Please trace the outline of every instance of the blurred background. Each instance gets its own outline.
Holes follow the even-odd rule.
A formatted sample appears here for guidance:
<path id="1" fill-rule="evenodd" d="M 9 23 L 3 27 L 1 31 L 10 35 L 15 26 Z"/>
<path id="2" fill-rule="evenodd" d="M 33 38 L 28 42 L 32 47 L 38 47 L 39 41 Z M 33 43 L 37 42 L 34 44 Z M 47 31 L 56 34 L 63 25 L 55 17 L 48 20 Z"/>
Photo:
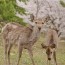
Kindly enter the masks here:
<path id="1" fill-rule="evenodd" d="M 44 18 L 48 16 L 50 17 L 50 21 L 49 19 L 48 22 L 44 24 L 43 28 L 42 33 L 39 40 L 33 47 L 34 60 L 36 64 L 37 65 L 45 65 L 47 64 L 46 60 L 47 62 L 45 51 L 44 49 L 43 51 L 40 44 L 43 42 L 44 42 L 44 38 L 45 34 L 49 27 L 50 26 L 52 25 L 52 21 L 53 23 L 53 24 L 56 28 L 58 31 L 59 38 L 61 39 L 61 40 L 58 45 L 57 53 L 57 57 L 58 65 L 65 65 L 65 0 L 0 0 L 0 32 L 1 32 L 2 27 L 7 23 L 9 22 L 13 22 L 20 23 L 22 25 L 26 26 L 28 21 L 29 23 L 30 21 L 30 14 L 33 14 L 35 17 L 40 18 Z M 28 54 L 26 49 L 25 51 L 24 49 L 23 54 L 22 58 L 23 57 L 22 59 L 21 57 L 20 65 L 30 65 L 32 64 Z M 0 65 L 4 65 L 4 44 L 2 42 L 2 38 L 0 33 L 0 36 Z M 11 57 L 11 64 L 13 65 L 13 64 L 15 65 L 15 63 L 17 60 L 16 61 L 17 57 L 17 46 L 14 46 L 13 50 L 12 48 Z M 38 9 L 38 14 L 37 12 Z"/>

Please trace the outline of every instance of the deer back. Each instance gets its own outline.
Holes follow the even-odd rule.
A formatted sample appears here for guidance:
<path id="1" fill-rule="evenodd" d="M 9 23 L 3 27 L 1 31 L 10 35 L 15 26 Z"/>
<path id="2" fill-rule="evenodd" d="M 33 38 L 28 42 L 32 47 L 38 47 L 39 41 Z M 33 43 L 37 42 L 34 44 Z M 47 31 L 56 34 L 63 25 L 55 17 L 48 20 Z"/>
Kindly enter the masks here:
<path id="1" fill-rule="evenodd" d="M 29 37 L 32 31 L 33 30 L 29 30 L 31 29 L 27 27 L 21 27 L 17 28 L 9 32 L 7 38 L 9 41 L 9 43 L 14 43 L 18 42 L 23 43 L 27 43 L 28 40 L 27 40 Z"/>
<path id="2" fill-rule="evenodd" d="M 52 43 L 57 44 L 58 42 L 58 35 L 56 31 L 51 29 L 50 28 L 47 32 L 45 42 L 47 45 L 51 43 L 52 45 Z"/>

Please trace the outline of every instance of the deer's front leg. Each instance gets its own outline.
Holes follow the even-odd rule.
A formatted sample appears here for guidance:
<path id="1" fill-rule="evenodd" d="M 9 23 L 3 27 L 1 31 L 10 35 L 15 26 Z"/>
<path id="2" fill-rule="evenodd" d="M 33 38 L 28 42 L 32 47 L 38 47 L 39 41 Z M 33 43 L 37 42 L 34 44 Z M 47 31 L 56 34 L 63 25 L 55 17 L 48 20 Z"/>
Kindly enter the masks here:
<path id="1" fill-rule="evenodd" d="M 33 65 L 35 65 L 33 58 L 33 54 L 31 46 L 30 48 L 29 46 L 28 50 L 31 60 Z"/>
<path id="2" fill-rule="evenodd" d="M 56 51 L 55 50 L 53 54 L 54 64 L 57 65 L 56 55 Z"/>

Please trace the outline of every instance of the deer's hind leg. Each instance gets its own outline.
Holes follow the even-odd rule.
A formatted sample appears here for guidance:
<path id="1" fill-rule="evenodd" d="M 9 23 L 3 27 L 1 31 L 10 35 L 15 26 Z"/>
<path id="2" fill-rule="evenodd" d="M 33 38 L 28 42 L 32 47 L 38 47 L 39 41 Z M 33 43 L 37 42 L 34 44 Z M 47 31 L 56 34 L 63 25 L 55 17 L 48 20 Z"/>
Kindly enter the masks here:
<path id="1" fill-rule="evenodd" d="M 33 65 L 35 65 L 34 61 L 33 56 L 32 48 L 30 47 L 29 46 L 28 50 L 31 60 Z"/>
<path id="2" fill-rule="evenodd" d="M 5 58 L 5 65 L 7 65 L 7 50 L 8 44 L 5 44 L 4 48 Z"/>
<path id="3" fill-rule="evenodd" d="M 18 47 L 18 54 L 17 65 L 19 65 L 20 59 L 22 55 L 23 47 L 23 46 L 19 44 Z"/>
<path id="4" fill-rule="evenodd" d="M 7 56 L 8 60 L 8 65 L 10 65 L 10 52 L 13 45 L 14 44 L 9 44 L 7 50 L 7 54 L 8 58 Z"/>

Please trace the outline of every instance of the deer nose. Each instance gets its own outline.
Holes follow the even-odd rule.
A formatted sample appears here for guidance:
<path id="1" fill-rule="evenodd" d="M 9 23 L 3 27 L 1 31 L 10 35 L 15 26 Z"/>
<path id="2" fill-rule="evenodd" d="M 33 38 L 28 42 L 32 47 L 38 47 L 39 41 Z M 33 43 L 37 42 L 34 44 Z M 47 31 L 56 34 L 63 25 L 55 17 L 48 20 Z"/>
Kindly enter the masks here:
<path id="1" fill-rule="evenodd" d="M 37 28 L 40 30 L 41 30 L 41 27 Z"/>
<path id="2" fill-rule="evenodd" d="M 51 58 L 48 58 L 48 60 L 51 60 Z"/>

